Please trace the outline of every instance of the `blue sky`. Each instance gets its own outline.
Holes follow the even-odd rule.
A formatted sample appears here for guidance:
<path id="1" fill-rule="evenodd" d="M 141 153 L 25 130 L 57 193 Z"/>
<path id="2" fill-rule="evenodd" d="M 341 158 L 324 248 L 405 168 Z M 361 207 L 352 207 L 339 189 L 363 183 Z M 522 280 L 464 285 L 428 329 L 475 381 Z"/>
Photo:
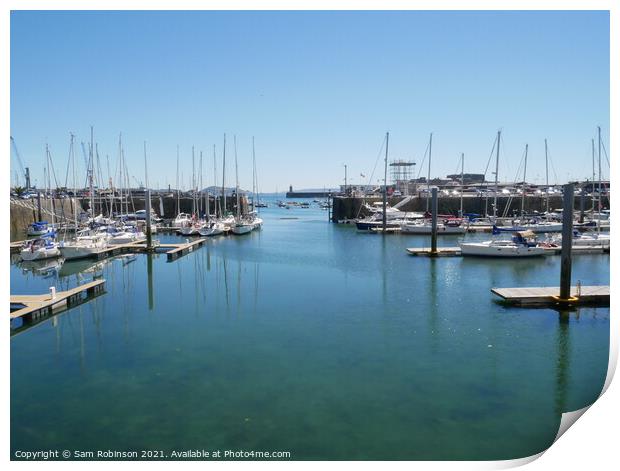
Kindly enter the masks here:
<path id="1" fill-rule="evenodd" d="M 188 188 L 192 172 L 191 147 L 204 151 L 207 183 L 213 183 L 212 145 L 216 146 L 220 173 L 223 134 L 227 133 L 227 184 L 234 184 L 232 136 L 237 134 L 240 186 L 251 189 L 251 138 L 255 136 L 259 185 L 262 191 L 282 190 L 290 184 L 299 189 L 341 185 L 346 162 L 351 182 L 367 182 L 386 132 L 390 130 L 390 158 L 422 161 L 430 131 L 434 132 L 432 176 L 443 176 L 456 171 L 461 151 L 465 153 L 465 172 L 483 173 L 498 129 L 503 133 L 499 174 L 501 180 L 514 181 L 525 144 L 529 143 L 528 180 L 544 182 L 544 138 L 548 138 L 550 156 L 553 162 L 552 183 L 591 176 L 591 139 L 601 124 L 604 142 L 609 149 L 609 15 L 605 12 L 13 12 L 11 16 L 11 129 L 22 158 L 41 187 L 45 142 L 49 143 L 59 179 L 64 183 L 70 132 L 86 143 L 93 124 L 105 175 L 106 153 L 113 171 L 117 157 L 118 134 L 122 131 L 126 157 L 133 182 L 144 181 L 143 141 L 147 140 L 150 187 L 176 185 L 176 148 L 179 144 L 184 185 Z M 605 160 L 604 175 L 610 174 Z"/>

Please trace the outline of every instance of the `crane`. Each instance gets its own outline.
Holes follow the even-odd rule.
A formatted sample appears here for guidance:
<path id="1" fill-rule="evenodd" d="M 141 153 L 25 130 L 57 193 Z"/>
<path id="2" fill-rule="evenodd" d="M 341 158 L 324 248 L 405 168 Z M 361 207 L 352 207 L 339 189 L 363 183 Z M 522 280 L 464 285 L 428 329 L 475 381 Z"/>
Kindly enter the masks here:
<path id="1" fill-rule="evenodd" d="M 26 189 L 31 188 L 30 181 L 30 177 L 29 168 L 24 166 L 23 162 L 20 155 L 15 142 L 14 137 L 10 136 L 11 145 L 14 152 L 22 174 L 24 176 Z"/>

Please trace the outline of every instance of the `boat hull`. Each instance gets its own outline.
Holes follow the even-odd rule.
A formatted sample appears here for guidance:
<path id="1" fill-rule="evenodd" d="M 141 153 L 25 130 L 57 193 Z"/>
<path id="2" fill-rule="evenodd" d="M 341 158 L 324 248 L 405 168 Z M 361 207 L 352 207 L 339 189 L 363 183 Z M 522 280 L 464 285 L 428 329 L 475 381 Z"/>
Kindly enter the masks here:
<path id="1" fill-rule="evenodd" d="M 241 235 L 249 233 L 255 228 L 252 224 L 244 224 L 242 225 L 236 225 L 232 226 L 232 230 L 233 234 L 237 235 Z"/>
<path id="2" fill-rule="evenodd" d="M 464 256 L 493 257 L 512 258 L 516 258 L 542 256 L 545 254 L 545 249 L 541 247 L 529 247 L 524 245 L 514 246 L 507 245 L 503 246 L 496 246 L 484 244 L 470 243 L 460 243 L 461 253 Z"/>
<path id="3" fill-rule="evenodd" d="M 404 225 L 400 227 L 402 233 L 424 235 L 432 235 L 432 226 L 428 225 Z M 459 226 L 454 227 L 450 226 L 438 225 L 437 228 L 437 235 L 449 235 L 451 234 L 456 235 L 461 234 L 465 234 L 466 230 L 465 227 Z"/>
<path id="4" fill-rule="evenodd" d="M 51 248 L 40 248 L 33 251 L 29 249 L 22 250 L 20 253 L 22 260 L 27 261 L 33 261 L 59 257 L 61 254 L 60 250 L 56 247 Z"/>

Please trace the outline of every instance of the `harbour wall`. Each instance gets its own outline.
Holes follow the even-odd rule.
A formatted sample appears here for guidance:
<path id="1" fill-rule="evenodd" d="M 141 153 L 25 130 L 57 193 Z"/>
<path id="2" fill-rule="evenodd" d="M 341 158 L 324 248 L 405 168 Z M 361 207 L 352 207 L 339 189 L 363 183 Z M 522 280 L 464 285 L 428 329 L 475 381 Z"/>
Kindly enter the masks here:
<path id="1" fill-rule="evenodd" d="M 30 199 L 11 199 L 10 206 L 10 232 L 11 240 L 18 240 L 25 236 L 28 225 L 39 220 L 46 220 L 51 222 L 52 210 L 54 215 L 54 220 L 59 221 L 73 218 L 75 205 L 77 204 L 78 214 L 82 211 L 82 207 L 79 201 L 74 198 L 50 199 L 40 198 L 41 214 L 39 218 L 38 200 L 35 197 Z"/>
<path id="2" fill-rule="evenodd" d="M 365 203 L 371 205 L 375 202 L 381 202 L 382 198 L 333 197 L 331 221 L 335 222 L 369 216 L 370 212 L 363 207 Z M 493 214 L 494 197 L 474 197 L 463 198 L 463 213 Z M 521 209 L 521 196 L 498 196 L 497 201 L 498 208 L 497 215 L 501 217 L 508 205 L 507 218 L 519 214 Z M 460 208 L 460 197 L 438 197 L 438 214 L 449 214 L 458 215 Z M 542 212 L 546 211 L 546 198 L 539 196 L 528 196 L 525 200 L 525 213 Z M 427 208 L 427 197 L 413 197 L 399 209 L 406 212 L 425 212 Z M 563 205 L 562 196 L 549 196 L 549 210 L 561 209 Z M 584 195 L 584 206 L 586 211 L 592 209 L 592 198 Z M 388 198 L 388 204 L 392 207 L 405 199 L 405 197 Z M 576 195 L 574 207 L 576 211 L 580 211 L 581 195 Z M 609 208 L 604 203 L 604 208 Z"/>

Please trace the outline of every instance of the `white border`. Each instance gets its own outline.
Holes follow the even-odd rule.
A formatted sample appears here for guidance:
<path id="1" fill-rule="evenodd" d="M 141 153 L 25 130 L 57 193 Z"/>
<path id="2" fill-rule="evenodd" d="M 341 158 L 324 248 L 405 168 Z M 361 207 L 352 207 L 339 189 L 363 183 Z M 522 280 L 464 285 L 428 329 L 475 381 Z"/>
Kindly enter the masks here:
<path id="1" fill-rule="evenodd" d="M 353 1 L 333 0 L 299 1 L 265 0 L 193 1 L 189 0 L 165 1 L 108 0 L 90 1 L 67 0 L 54 2 L 38 0 L 5 0 L 2 4 L 2 13 L 0 21 L 0 57 L 2 86 L 0 94 L 3 111 L 0 115 L 0 126 L 4 131 L 5 149 L 9 150 L 10 122 L 9 44 L 10 34 L 10 10 L 137 10 L 146 9 L 169 10 L 199 9 L 214 10 L 455 10 L 610 10 L 611 36 L 611 89 L 609 146 L 610 160 L 614 149 L 614 136 L 620 136 L 617 89 L 620 82 L 618 63 L 620 58 L 618 2 L 597 0 L 585 1 L 561 1 L 509 0 L 500 2 L 488 0 L 466 2 L 462 0 L 411 1 L 395 0 L 375 1 L 363 0 Z M 617 364 L 619 323 L 615 315 L 610 315 L 610 366 L 603 396 L 591 406 L 586 414 L 579 419 L 579 425 L 572 428 L 537 461 L 538 456 L 505 462 L 356 462 L 352 465 L 360 469 L 374 469 L 378 466 L 404 469 L 413 466 L 428 469 L 493 469 L 517 466 L 532 462 L 530 468 L 552 467 L 567 470 L 589 468 L 607 468 L 610 463 L 618 462 L 617 445 L 617 420 L 619 416 L 620 386 L 611 382 Z M 345 466 L 343 462 L 257 462 L 250 465 L 258 469 L 314 469 L 318 466 L 333 468 Z M 6 460 L 10 460 L 9 382 L 5 381 L 0 398 L 7 412 L 0 438 Z M 199 468 L 238 468 L 248 466 L 248 462 L 174 462 L 174 466 L 180 465 Z M 49 466 L 53 469 L 83 467 L 80 462 L 54 462 L 45 464 L 37 463 L 11 462 L 15 468 L 29 468 L 33 466 Z M 8 332 L 3 350 L 2 377 L 8 379 L 10 370 L 9 358 L 10 346 Z M 2 160 L 5 192 L 10 185 L 9 156 Z M 611 257 L 611 274 L 612 292 L 615 285 L 617 263 Z M 9 295 L 9 286 L 5 281 L 0 288 L 7 306 Z M 171 463 L 149 462 L 147 466 L 162 469 Z M 108 462 L 88 462 L 89 467 L 110 467 Z M 2 247 L 8 245 L 9 230 L 2 231 Z M 8 222 L 8 204 L 3 204 L 1 217 Z M 9 266 L 9 252 L 4 250 L 4 268 Z M 611 179 L 616 180 L 616 165 L 612 164 Z M 616 312 L 616 298 L 612 296 L 612 314 Z M 135 466 L 135 463 L 119 463 L 120 466 Z M 618 200 L 612 195 L 614 208 Z"/>

